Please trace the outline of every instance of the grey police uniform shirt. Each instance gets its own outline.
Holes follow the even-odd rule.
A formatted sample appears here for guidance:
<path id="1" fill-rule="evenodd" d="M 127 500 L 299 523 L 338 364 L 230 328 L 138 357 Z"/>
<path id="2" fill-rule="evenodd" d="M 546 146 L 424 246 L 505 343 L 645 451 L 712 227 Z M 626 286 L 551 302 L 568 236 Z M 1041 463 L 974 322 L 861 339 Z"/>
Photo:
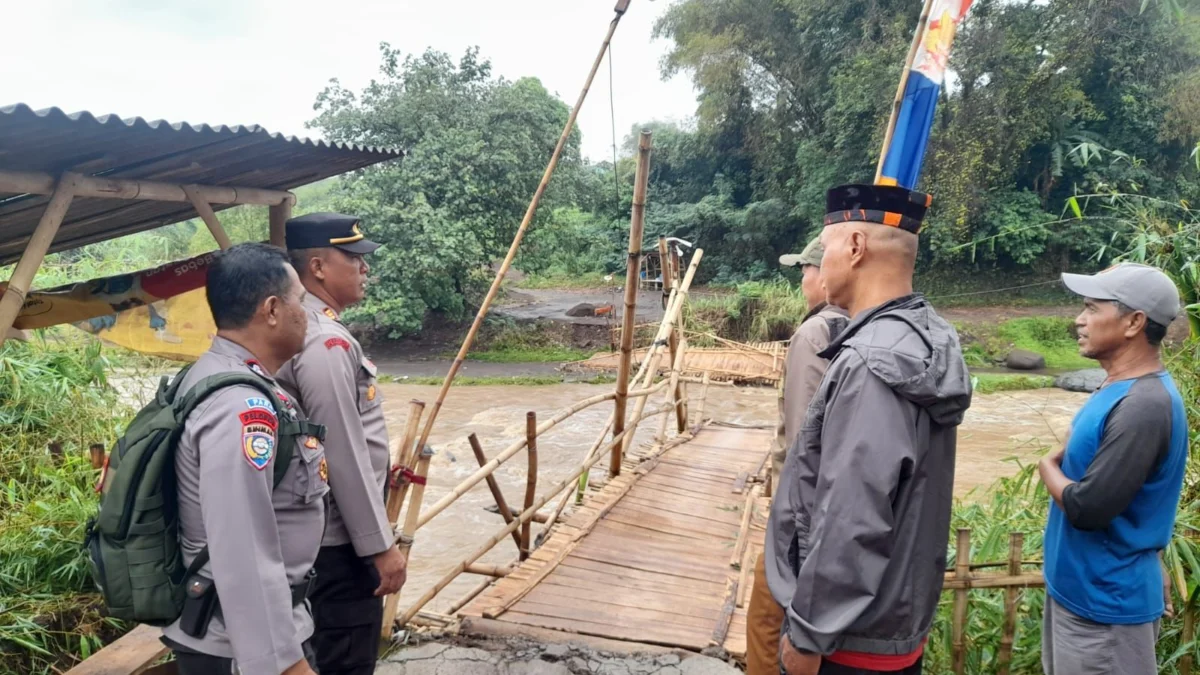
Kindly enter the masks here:
<path id="1" fill-rule="evenodd" d="M 290 587 L 301 583 L 315 564 L 325 520 L 325 497 L 328 491 L 323 447 L 315 437 L 299 437 L 287 472 L 278 486 L 273 489 L 275 448 L 267 431 L 279 415 L 304 417 L 302 411 L 277 388 L 289 409 L 277 412 L 259 389 L 234 385 L 212 394 L 189 415 L 177 450 L 176 464 L 183 559 L 188 565 L 207 543 L 212 559 L 198 571 L 215 582 L 220 606 L 201 640 L 184 634 L 177 622 L 163 629 L 164 636 L 184 647 L 204 654 L 233 659 L 241 675 L 277 675 L 305 657 L 301 645 L 313 634 L 313 621 L 307 603 L 293 606 Z M 206 376 L 229 372 L 254 372 L 275 383 L 245 348 L 218 336 L 185 376 L 180 391 L 185 391 Z"/>
<path id="2" fill-rule="evenodd" d="M 328 459 L 331 496 L 327 526 L 322 546 L 352 544 L 359 557 L 373 556 L 389 549 L 394 543 L 393 529 L 387 518 L 384 497 L 390 462 L 388 435 L 374 364 L 366 358 L 359 343 L 340 321 L 337 313 L 312 294 L 307 294 L 305 305 L 309 319 L 306 343 L 302 351 L 277 373 L 280 384 L 298 399 L 313 421 L 326 426 L 325 446 Z"/>

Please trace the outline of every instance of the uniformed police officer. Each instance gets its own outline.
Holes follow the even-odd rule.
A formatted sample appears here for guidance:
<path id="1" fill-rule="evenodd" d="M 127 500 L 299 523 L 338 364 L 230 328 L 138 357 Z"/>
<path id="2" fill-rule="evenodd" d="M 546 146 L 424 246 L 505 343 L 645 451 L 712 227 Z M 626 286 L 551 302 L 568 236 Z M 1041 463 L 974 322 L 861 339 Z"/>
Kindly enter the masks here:
<path id="1" fill-rule="evenodd" d="M 316 661 L 308 641 L 314 626 L 304 595 L 319 548 L 325 517 L 325 460 L 322 446 L 315 436 L 298 436 L 288 471 L 274 489 L 273 471 L 280 419 L 303 422 L 303 412 L 277 388 L 286 409 L 278 410 L 256 388 L 239 385 L 220 389 L 201 402 L 186 420 L 176 457 L 181 544 L 185 564 L 190 564 L 206 545 L 211 559 L 197 571 L 201 578 L 211 579 L 216 590 L 216 609 L 201 636 L 181 625 L 183 619 L 165 628 L 163 642 L 173 649 L 182 675 L 224 673 L 247 675 L 313 674 Z M 207 275 L 207 299 L 218 331 L 210 349 L 186 373 L 179 392 L 184 392 L 206 376 L 231 372 L 252 372 L 274 385 L 273 374 L 302 348 L 305 337 L 304 289 L 282 250 L 262 244 L 241 244 L 218 254 Z"/>
<path id="2" fill-rule="evenodd" d="M 307 293 L 308 336 L 301 352 L 278 373 L 281 385 L 298 398 L 311 417 L 325 426 L 331 496 L 327 526 L 316 565 L 317 576 L 312 596 L 316 632 L 313 641 L 322 674 L 373 674 L 377 658 L 383 611 L 381 596 L 399 591 L 406 578 L 406 560 L 395 544 L 385 505 L 389 467 L 388 435 L 376 379 L 376 368 L 340 319 L 342 312 L 363 299 L 369 268 L 363 257 L 381 246 L 366 239 L 356 217 L 333 213 L 315 213 L 291 219 L 286 224 L 286 243 L 293 264 Z"/>

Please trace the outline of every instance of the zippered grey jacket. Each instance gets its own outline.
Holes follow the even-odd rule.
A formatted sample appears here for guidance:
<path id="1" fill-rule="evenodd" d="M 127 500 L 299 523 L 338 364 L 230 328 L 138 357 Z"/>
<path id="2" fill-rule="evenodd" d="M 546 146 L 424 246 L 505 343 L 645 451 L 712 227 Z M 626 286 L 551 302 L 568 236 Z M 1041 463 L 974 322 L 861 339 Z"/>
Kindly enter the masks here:
<path id="1" fill-rule="evenodd" d="M 765 554 L 768 583 L 774 599 L 787 609 L 787 634 L 796 648 L 826 655 L 839 650 L 891 655 L 914 653 L 929 631 L 943 584 L 952 501 L 957 428 L 971 402 L 971 385 L 956 332 L 921 295 L 909 295 L 859 314 L 822 354 L 832 361 L 805 417 L 803 428 L 786 460 L 769 518 Z"/>

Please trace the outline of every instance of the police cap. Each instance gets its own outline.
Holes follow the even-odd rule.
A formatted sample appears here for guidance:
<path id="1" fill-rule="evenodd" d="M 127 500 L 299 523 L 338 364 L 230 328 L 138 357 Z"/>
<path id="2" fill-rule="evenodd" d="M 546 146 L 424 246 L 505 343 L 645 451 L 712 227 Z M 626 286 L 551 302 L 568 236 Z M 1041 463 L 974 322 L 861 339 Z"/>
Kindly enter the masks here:
<path id="1" fill-rule="evenodd" d="M 360 221 L 357 217 L 336 213 L 323 212 L 309 214 L 290 219 L 286 223 L 285 231 L 286 249 L 292 250 L 333 247 L 352 254 L 370 254 L 379 248 L 381 244 L 366 239 L 360 228 Z"/>

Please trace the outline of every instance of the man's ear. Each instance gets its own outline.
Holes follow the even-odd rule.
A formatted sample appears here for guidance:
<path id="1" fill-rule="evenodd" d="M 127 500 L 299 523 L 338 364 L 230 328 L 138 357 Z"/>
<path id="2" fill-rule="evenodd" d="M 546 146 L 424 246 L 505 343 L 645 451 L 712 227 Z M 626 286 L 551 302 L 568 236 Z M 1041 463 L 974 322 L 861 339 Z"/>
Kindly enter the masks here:
<path id="1" fill-rule="evenodd" d="M 1126 321 L 1126 326 L 1124 334 L 1127 339 L 1133 339 L 1138 335 L 1144 333 L 1148 319 L 1144 312 L 1138 311 L 1134 311 L 1127 316 L 1123 317 Z"/>
<path id="2" fill-rule="evenodd" d="M 860 265 L 865 258 L 867 252 L 868 238 L 866 233 L 860 229 L 854 229 L 848 234 L 846 242 L 851 267 L 856 267 Z"/>
<path id="3" fill-rule="evenodd" d="M 311 256 L 308 262 L 309 273 L 316 279 L 323 282 L 325 278 L 325 261 L 322 253 L 318 252 Z"/>
<path id="4" fill-rule="evenodd" d="M 259 311 L 269 326 L 274 327 L 279 325 L 281 321 L 281 316 L 282 300 L 277 296 L 272 295 L 265 299 L 260 306 Z"/>

